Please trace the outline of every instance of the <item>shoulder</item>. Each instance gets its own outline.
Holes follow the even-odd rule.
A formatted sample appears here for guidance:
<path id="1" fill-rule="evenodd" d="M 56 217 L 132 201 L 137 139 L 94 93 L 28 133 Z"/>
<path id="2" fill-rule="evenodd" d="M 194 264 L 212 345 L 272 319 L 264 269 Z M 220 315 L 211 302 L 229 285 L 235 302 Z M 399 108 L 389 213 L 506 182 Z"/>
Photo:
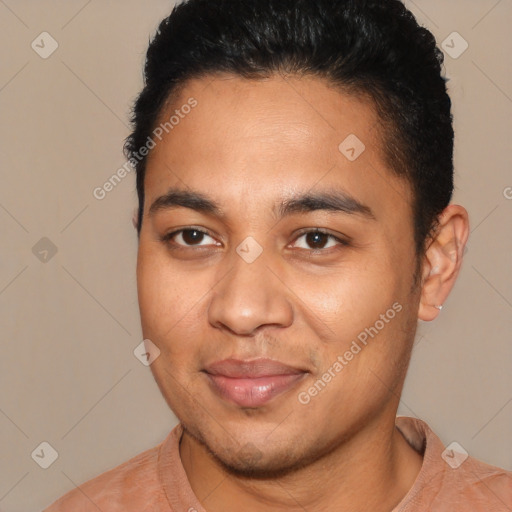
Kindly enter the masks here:
<path id="1" fill-rule="evenodd" d="M 475 512 L 482 511 L 489 512 L 507 510 L 512 509 L 512 472 L 485 463 L 472 457 L 468 457 L 459 468 L 455 469 L 448 468 L 447 478 L 444 484 L 449 487 L 453 486 L 457 491 L 455 499 L 462 504 L 470 505 Z"/>
<path id="2" fill-rule="evenodd" d="M 486 464 L 472 457 L 468 457 L 458 468 L 451 468 L 444 462 L 440 465 L 436 474 L 430 474 L 429 479 L 425 480 L 421 489 L 417 489 L 417 493 L 407 505 L 404 510 L 410 511 L 423 510 L 432 510 L 438 512 L 459 512 L 471 510 L 473 512 L 501 512 L 512 510 L 512 473 L 503 469 Z"/>
<path id="3" fill-rule="evenodd" d="M 413 487 L 397 509 L 401 512 L 421 510 L 434 510 L 438 512 L 470 511 L 475 512 L 500 512 L 512 509 L 512 472 L 483 462 L 471 456 L 457 443 L 451 443 L 446 447 L 425 421 L 416 418 L 400 417 L 395 422 L 410 444 L 424 456 L 423 466 Z"/>
<path id="4" fill-rule="evenodd" d="M 158 472 L 158 458 L 160 449 L 163 443 L 160 444 L 137 455 L 123 463 L 78 486 L 60 498 L 42 512 L 89 512 L 101 510 L 105 512 L 114 512 L 132 510 L 142 511 L 150 504 L 155 505 L 159 499 L 163 499 Z"/>

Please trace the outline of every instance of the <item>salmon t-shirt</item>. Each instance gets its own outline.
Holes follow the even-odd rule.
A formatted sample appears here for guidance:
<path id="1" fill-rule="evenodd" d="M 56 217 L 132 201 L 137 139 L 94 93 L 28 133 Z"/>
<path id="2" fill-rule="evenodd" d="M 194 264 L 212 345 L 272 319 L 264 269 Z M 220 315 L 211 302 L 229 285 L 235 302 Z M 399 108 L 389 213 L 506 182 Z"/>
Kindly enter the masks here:
<path id="1" fill-rule="evenodd" d="M 512 472 L 488 465 L 464 454 L 457 446 L 446 449 L 441 441 L 424 421 L 399 415 L 396 419 L 396 426 L 411 446 L 423 456 L 422 467 L 412 487 L 398 505 L 391 512 L 512 512 Z M 179 444 L 183 430 L 180 422 L 160 444 L 73 489 L 42 512 L 207 512 L 193 492 L 181 461 L 179 451 Z"/>

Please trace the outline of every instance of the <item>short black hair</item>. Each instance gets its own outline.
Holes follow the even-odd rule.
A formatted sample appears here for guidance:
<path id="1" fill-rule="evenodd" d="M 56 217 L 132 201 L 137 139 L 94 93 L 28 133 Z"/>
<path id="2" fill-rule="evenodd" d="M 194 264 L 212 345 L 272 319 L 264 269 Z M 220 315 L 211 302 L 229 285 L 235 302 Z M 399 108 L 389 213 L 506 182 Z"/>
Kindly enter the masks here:
<path id="1" fill-rule="evenodd" d="M 147 51 L 143 89 L 134 104 L 132 119 L 133 133 L 125 140 L 125 155 L 131 158 L 145 145 L 169 99 L 180 92 L 187 80 L 225 72 L 256 81 L 281 73 L 326 79 L 341 90 L 370 100 L 377 111 L 386 163 L 395 174 L 407 179 L 412 188 L 414 201 L 412 205 L 416 255 L 423 255 L 426 241 L 438 225 L 438 216 L 450 202 L 453 191 L 453 152 L 454 136 L 450 101 L 442 68 L 444 57 L 431 32 L 418 24 L 412 13 L 398 0 L 186 0 L 174 7 L 170 15 L 162 21 Z M 139 202 L 138 231 L 140 235 L 144 205 L 144 182 L 146 159 L 139 156 L 136 166 L 136 184 Z"/>

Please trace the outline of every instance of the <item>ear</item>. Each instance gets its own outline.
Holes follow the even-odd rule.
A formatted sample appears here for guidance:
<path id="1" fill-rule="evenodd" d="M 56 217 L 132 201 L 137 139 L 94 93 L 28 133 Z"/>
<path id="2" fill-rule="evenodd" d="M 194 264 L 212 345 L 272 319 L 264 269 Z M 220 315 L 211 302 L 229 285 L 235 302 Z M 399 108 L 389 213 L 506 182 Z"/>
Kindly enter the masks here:
<path id="1" fill-rule="evenodd" d="M 135 229 L 137 230 L 138 228 L 138 208 L 135 208 L 133 214 L 132 219 L 132 223 Z"/>
<path id="2" fill-rule="evenodd" d="M 431 242 L 425 253 L 422 277 L 422 286 L 420 302 L 418 313 L 418 318 L 425 321 L 430 321 L 436 318 L 440 310 L 438 306 L 442 306 L 454 285 L 459 273 L 462 263 L 463 255 L 469 234 L 469 225 L 468 212 L 460 205 L 449 205 L 442 213 L 439 218 L 439 223 Z"/>

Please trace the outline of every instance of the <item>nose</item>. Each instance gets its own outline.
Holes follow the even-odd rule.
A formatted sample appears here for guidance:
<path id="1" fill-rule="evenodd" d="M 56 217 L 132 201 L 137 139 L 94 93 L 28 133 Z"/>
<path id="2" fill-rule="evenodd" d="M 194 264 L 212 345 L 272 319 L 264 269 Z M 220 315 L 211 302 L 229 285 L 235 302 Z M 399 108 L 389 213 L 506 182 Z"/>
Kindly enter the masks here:
<path id="1" fill-rule="evenodd" d="M 207 316 L 211 325 L 220 329 L 226 329 L 238 335 L 252 335 L 263 326 L 286 327 L 290 326 L 293 320 L 293 309 L 288 297 L 293 295 L 284 282 L 279 277 L 279 271 L 276 265 L 272 265 L 264 252 L 254 261 L 250 263 L 246 261 L 235 252 L 230 259 L 229 268 L 223 270 L 223 277 L 217 285 L 213 288 Z"/>

